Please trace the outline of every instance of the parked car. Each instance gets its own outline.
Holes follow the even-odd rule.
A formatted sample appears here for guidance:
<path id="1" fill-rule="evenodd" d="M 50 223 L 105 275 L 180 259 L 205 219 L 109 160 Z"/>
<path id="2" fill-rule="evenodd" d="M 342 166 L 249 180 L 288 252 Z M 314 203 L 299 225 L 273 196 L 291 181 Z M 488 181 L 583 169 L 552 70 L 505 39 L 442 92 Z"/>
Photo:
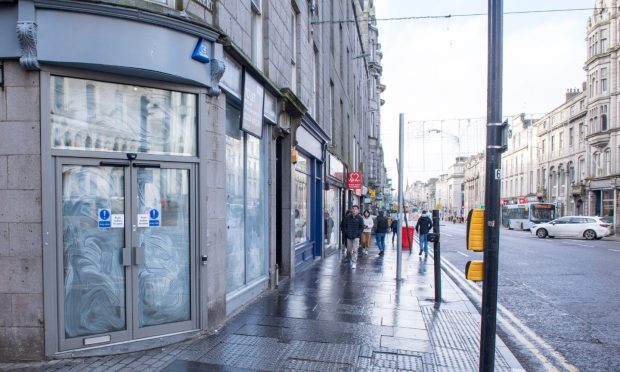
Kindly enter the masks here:
<path id="1" fill-rule="evenodd" d="M 606 222 L 599 217 L 589 216 L 565 216 L 548 222 L 534 225 L 531 229 L 531 233 L 539 238 L 570 237 L 582 237 L 589 240 L 600 239 L 606 236 L 610 235 L 610 224 Z"/>

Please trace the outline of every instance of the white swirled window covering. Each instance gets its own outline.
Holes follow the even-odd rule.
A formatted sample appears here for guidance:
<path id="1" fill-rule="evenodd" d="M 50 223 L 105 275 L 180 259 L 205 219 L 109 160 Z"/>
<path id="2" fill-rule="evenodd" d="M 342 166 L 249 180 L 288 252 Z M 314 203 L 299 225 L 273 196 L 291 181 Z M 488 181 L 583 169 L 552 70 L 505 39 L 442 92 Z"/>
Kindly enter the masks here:
<path id="1" fill-rule="evenodd" d="M 64 166 L 62 175 L 63 253 L 64 279 L 64 305 L 65 337 L 70 338 L 123 330 L 126 329 L 125 296 L 125 279 L 124 268 L 121 261 L 122 249 L 125 245 L 123 229 L 99 229 L 97 215 L 98 209 L 110 209 L 112 214 L 124 214 L 124 169 L 116 167 Z"/>
<path id="2" fill-rule="evenodd" d="M 197 96 L 194 94 L 144 87 L 57 76 L 52 76 L 51 89 L 51 137 L 52 148 L 63 149 L 160 154 L 186 156 L 197 156 Z"/>
<path id="3" fill-rule="evenodd" d="M 145 263 L 138 267 L 138 310 L 140 327 L 158 325 L 190 319 L 190 268 L 189 171 L 185 169 L 137 169 L 138 193 L 138 204 L 139 214 L 156 208 L 161 214 L 160 227 L 139 228 L 139 244 L 144 250 Z"/>

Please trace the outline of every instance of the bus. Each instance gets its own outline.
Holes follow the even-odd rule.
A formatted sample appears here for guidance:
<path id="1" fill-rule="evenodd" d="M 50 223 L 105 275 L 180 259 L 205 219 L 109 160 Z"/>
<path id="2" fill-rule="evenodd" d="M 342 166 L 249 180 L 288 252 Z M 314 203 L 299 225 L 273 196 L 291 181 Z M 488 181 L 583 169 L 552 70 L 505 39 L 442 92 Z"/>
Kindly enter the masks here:
<path id="1" fill-rule="evenodd" d="M 527 204 L 504 205 L 502 207 L 502 225 L 510 229 L 525 230 L 529 230 L 532 225 L 544 222 L 548 222 L 556 218 L 556 208 L 555 204 L 549 203 L 525 203 Z"/>

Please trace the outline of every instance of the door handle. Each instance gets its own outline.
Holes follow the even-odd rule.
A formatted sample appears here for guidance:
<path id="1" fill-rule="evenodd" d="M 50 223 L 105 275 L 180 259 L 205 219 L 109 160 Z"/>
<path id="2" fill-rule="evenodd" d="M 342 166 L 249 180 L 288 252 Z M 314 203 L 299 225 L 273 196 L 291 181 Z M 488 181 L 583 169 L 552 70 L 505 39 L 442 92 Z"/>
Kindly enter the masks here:
<path id="1" fill-rule="evenodd" d="M 122 262 L 123 266 L 130 266 L 132 261 L 131 251 L 132 253 L 132 251 L 130 247 L 125 247 L 127 248 L 122 248 Z"/>
<path id="2" fill-rule="evenodd" d="M 159 168 L 161 167 L 160 164 L 142 163 L 133 163 L 133 167 L 144 168 Z"/>
<path id="3" fill-rule="evenodd" d="M 116 166 L 123 167 L 127 167 L 131 164 L 128 162 L 119 162 L 105 161 L 101 161 L 100 164 L 100 166 Z"/>
<path id="4" fill-rule="evenodd" d="M 134 247 L 134 264 L 137 265 L 143 265 L 145 261 L 145 251 L 143 243 L 142 245 L 138 247 Z"/>

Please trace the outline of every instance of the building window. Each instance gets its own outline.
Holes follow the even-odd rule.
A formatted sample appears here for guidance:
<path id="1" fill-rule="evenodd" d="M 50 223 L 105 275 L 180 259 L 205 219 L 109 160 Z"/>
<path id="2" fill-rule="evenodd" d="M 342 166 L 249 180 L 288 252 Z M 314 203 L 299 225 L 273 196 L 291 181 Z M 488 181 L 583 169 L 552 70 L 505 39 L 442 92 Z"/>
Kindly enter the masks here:
<path id="1" fill-rule="evenodd" d="M 559 135 L 559 150 L 562 150 L 564 145 L 564 139 L 563 132 L 560 132 Z"/>
<path id="2" fill-rule="evenodd" d="M 291 58 L 291 88 L 297 95 L 298 93 L 298 40 L 299 37 L 298 32 L 298 28 L 299 18 L 298 13 L 294 7 L 291 11 L 290 35 Z"/>
<path id="3" fill-rule="evenodd" d="M 607 115 L 607 107 L 606 105 L 602 105 L 600 108 L 600 127 L 601 131 L 605 131 L 608 130 Z"/>
<path id="4" fill-rule="evenodd" d="M 603 175 L 607 176 L 612 174 L 611 154 L 611 149 L 607 148 L 604 153 L 604 173 Z"/>
<path id="5" fill-rule="evenodd" d="M 555 150 L 555 136 L 551 136 L 551 141 L 550 146 L 551 146 L 550 150 L 552 154 Z"/>
<path id="6" fill-rule="evenodd" d="M 572 127 L 570 128 L 569 129 L 569 147 L 572 147 L 574 144 L 574 128 Z"/>
<path id="7" fill-rule="evenodd" d="M 598 151 L 593 154 L 592 161 L 593 173 L 595 177 L 599 177 L 602 175 L 601 160 L 601 155 Z"/>
<path id="8" fill-rule="evenodd" d="M 315 44 L 313 49 L 312 72 L 312 96 L 311 101 L 312 109 L 312 113 L 314 117 L 317 122 L 319 121 L 319 96 L 318 92 L 319 88 L 318 86 L 320 77 L 319 76 L 319 61 L 318 50 Z"/>
<path id="9" fill-rule="evenodd" d="M 262 0 L 252 0 L 251 3 L 252 12 L 251 19 L 251 53 L 252 61 L 256 67 L 261 71 L 263 67 L 263 52 L 262 37 L 263 33 L 262 30 L 263 26 L 262 21 Z"/>
<path id="10" fill-rule="evenodd" d="M 335 140 L 336 134 L 335 127 L 335 105 L 334 98 L 335 100 L 334 91 L 334 83 L 330 78 L 329 85 L 329 116 L 330 114 L 329 123 L 330 127 L 328 132 L 331 133 L 331 139 L 332 145 L 335 145 Z"/>
<path id="11" fill-rule="evenodd" d="M 608 80 L 608 68 L 601 68 L 600 85 L 600 93 L 606 93 L 608 90 L 607 82 Z"/>
<path id="12" fill-rule="evenodd" d="M 584 180 L 586 177 L 586 173 L 585 158 L 581 157 L 578 161 L 579 181 Z"/>
<path id="13" fill-rule="evenodd" d="M 601 53 L 605 53 L 607 50 L 609 46 L 608 39 L 608 33 L 609 35 L 608 29 L 602 29 L 600 32 L 600 45 L 601 49 L 600 51 Z"/>
<path id="14" fill-rule="evenodd" d="M 580 145 L 584 140 L 585 132 L 584 123 L 579 123 L 578 129 L 579 128 L 578 138 Z"/>

